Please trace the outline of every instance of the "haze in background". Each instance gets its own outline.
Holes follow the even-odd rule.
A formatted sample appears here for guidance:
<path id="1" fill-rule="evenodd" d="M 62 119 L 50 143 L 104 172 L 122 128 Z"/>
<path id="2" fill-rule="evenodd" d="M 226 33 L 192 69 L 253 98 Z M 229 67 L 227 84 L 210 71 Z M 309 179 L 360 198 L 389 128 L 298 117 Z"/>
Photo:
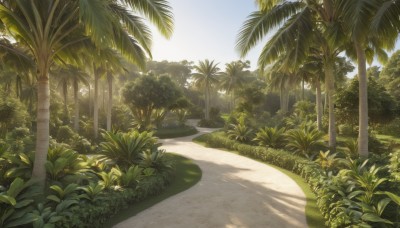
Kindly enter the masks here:
<path id="1" fill-rule="evenodd" d="M 158 61 L 166 60 L 171 61 L 180 61 L 185 59 L 196 63 L 200 60 L 209 59 L 220 63 L 219 68 L 224 69 L 226 63 L 240 59 L 239 53 L 235 49 L 235 41 L 239 30 L 249 14 L 257 9 L 254 0 L 169 0 L 170 5 L 172 6 L 175 20 L 175 28 L 174 33 L 170 40 L 167 40 L 158 33 L 153 30 L 153 49 L 152 47 L 153 60 Z M 257 60 L 262 48 L 263 42 L 255 48 L 251 50 L 244 60 L 251 60 L 251 69 L 255 70 L 257 66 Z"/>

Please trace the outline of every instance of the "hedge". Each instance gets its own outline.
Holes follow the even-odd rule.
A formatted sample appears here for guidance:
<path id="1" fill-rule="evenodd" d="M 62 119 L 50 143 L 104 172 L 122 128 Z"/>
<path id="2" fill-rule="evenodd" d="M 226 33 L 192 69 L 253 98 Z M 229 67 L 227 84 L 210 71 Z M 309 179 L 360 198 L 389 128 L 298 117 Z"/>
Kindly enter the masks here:
<path id="1" fill-rule="evenodd" d="M 97 227 L 103 227 L 103 225 L 107 220 L 120 211 L 126 208 L 130 205 L 142 200 L 150 196 L 158 194 L 165 189 L 174 177 L 174 172 L 173 172 L 167 170 L 155 175 L 147 177 L 139 182 L 139 184 L 136 189 L 131 189 L 129 188 L 109 191 L 98 200 L 93 203 L 88 202 L 85 204 L 81 203 L 79 206 L 72 209 L 70 218 L 63 220 L 62 224 L 57 224 L 57 227 L 78 227 L 82 228 Z"/>

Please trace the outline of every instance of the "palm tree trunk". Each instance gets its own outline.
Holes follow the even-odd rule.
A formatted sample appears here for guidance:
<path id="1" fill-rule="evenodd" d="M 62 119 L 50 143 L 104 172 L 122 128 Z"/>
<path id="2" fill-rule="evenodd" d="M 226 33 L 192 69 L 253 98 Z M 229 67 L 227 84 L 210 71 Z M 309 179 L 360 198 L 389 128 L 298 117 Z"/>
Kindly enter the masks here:
<path id="1" fill-rule="evenodd" d="M 111 127 L 112 107 L 112 77 L 111 73 L 109 73 L 107 74 L 108 86 L 108 101 L 107 118 L 107 131 L 111 131 Z"/>
<path id="2" fill-rule="evenodd" d="M 68 124 L 69 124 L 69 120 L 68 105 L 68 85 L 66 81 L 64 81 L 62 86 L 62 90 L 64 102 L 64 118 L 63 120 L 65 125 Z"/>
<path id="3" fill-rule="evenodd" d="M 359 155 L 362 157 L 368 157 L 368 96 L 367 85 L 366 62 L 365 52 L 360 43 L 356 41 L 355 46 L 357 54 L 358 67 L 359 83 L 359 128 L 358 145 Z"/>
<path id="4" fill-rule="evenodd" d="M 321 85 L 320 81 L 321 80 L 317 79 L 316 84 L 316 99 L 317 117 L 317 126 L 319 131 L 322 131 L 322 118 L 323 112 L 322 107 L 323 109 L 322 102 Z"/>
<path id="5" fill-rule="evenodd" d="M 326 88 L 326 92 L 328 95 L 328 102 L 329 124 L 329 146 L 331 151 L 334 152 L 336 148 L 336 128 L 335 123 L 334 102 L 334 96 L 335 92 L 334 83 L 334 76 L 333 72 L 334 70 L 333 65 L 333 61 L 330 57 L 325 63 L 325 68 Z"/>
<path id="6" fill-rule="evenodd" d="M 39 75 L 37 87 L 38 100 L 37 109 L 37 123 L 36 144 L 35 157 L 33 165 L 32 178 L 37 181 L 43 189 L 45 184 L 46 179 L 46 175 L 45 164 L 47 160 L 47 156 L 49 145 L 49 132 L 50 110 L 49 111 L 50 103 L 50 91 L 48 73 L 47 69 L 39 72 Z"/>
<path id="7" fill-rule="evenodd" d="M 94 69 L 94 74 L 95 78 L 94 83 L 94 91 L 93 114 L 93 122 L 94 138 L 97 139 L 98 137 L 98 94 L 99 90 L 98 86 L 99 76 L 100 78 L 99 73 L 97 69 L 93 63 Z"/>
<path id="8" fill-rule="evenodd" d="M 78 82 L 76 79 L 74 82 L 74 110 L 75 114 L 74 115 L 74 130 L 77 132 L 79 132 L 79 97 L 78 99 L 79 91 L 79 87 Z"/>
<path id="9" fill-rule="evenodd" d="M 209 89 L 208 82 L 205 86 L 205 119 L 208 120 L 209 120 L 209 94 L 210 96 L 209 91 L 210 93 Z"/>

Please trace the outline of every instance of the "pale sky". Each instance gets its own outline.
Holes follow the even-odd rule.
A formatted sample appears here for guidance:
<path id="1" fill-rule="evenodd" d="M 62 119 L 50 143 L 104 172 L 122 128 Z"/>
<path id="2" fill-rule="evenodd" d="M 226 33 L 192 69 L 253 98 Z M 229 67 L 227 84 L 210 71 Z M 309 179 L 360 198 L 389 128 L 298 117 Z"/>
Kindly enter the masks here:
<path id="1" fill-rule="evenodd" d="M 160 61 L 164 60 L 175 61 L 187 60 L 197 62 L 204 59 L 214 60 L 220 63 L 219 67 L 225 70 L 225 63 L 238 60 L 240 58 L 239 54 L 235 49 L 235 43 L 238 32 L 249 14 L 257 9 L 254 0 L 168 0 L 173 9 L 175 24 L 174 34 L 168 41 L 157 32 L 153 30 L 153 46 L 152 48 L 153 60 Z M 256 69 L 258 55 L 261 51 L 262 45 L 258 45 L 248 54 L 244 60 L 251 60 L 252 70 Z"/>

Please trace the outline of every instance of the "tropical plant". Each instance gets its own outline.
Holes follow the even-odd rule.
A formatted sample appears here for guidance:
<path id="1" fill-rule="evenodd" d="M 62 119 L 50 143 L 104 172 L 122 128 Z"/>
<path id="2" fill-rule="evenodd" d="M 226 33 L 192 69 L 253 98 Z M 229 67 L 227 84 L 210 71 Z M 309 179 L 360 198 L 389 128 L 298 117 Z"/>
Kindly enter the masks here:
<path id="1" fill-rule="evenodd" d="M 205 102 L 205 119 L 208 120 L 210 119 L 209 113 L 210 105 L 210 98 L 211 90 L 212 86 L 217 84 L 219 81 L 220 70 L 218 67 L 218 63 L 214 63 L 214 61 L 210 61 L 207 59 L 199 62 L 198 65 L 194 66 L 194 68 L 197 72 L 192 75 L 195 83 L 196 87 L 201 88 L 204 90 Z"/>
<path id="2" fill-rule="evenodd" d="M 157 143 L 157 138 L 153 137 L 153 133 L 144 131 L 146 132 L 131 131 L 127 133 L 116 132 L 118 133 L 107 132 L 103 132 L 102 135 L 105 141 L 100 144 L 101 153 L 116 164 L 124 168 L 127 168 L 133 165 L 141 163 L 141 154 L 146 151 L 150 150 L 159 146 Z"/>
<path id="3" fill-rule="evenodd" d="M 32 206 L 34 202 L 33 198 L 37 196 L 39 193 L 37 186 L 34 185 L 32 181 L 26 182 L 19 178 L 16 178 L 10 185 L 7 189 L 1 186 L 0 191 L 0 227 L 16 227 L 32 223 L 36 219 L 35 216 L 30 213 L 32 210 Z"/>
<path id="4" fill-rule="evenodd" d="M 86 178 L 85 172 L 87 172 L 88 168 L 87 164 L 82 157 L 83 156 L 72 150 L 68 149 L 61 145 L 56 145 L 50 148 L 48 154 L 48 158 L 45 164 L 46 169 L 48 177 L 51 181 L 57 182 L 77 182 L 81 180 Z"/>
<path id="5" fill-rule="evenodd" d="M 317 129 L 312 123 L 306 123 L 296 129 L 289 130 L 286 134 L 286 138 L 287 142 L 286 147 L 290 150 L 302 155 L 310 159 L 311 159 L 315 156 L 315 152 L 319 147 L 323 147 L 324 145 L 322 138 L 323 138 L 324 134 Z"/>
<path id="6" fill-rule="evenodd" d="M 254 141 L 255 141 L 261 146 L 265 146 L 277 149 L 278 148 L 282 148 L 284 144 L 285 140 L 284 134 L 285 132 L 285 128 L 280 128 L 274 127 L 276 128 L 268 127 L 264 127 L 266 128 L 261 128 L 256 134 Z"/>
<path id="7" fill-rule="evenodd" d="M 104 186 L 98 183 L 91 182 L 90 184 L 79 188 L 84 192 L 79 196 L 83 199 L 85 199 L 92 203 L 96 201 L 97 200 L 101 199 L 102 191 L 103 193 Z"/>
<path id="8" fill-rule="evenodd" d="M 169 5 L 163 0 L 129 1 L 128 0 L 118 1 L 55 0 L 35 1 L 20 0 L 14 1 L 5 0 L 0 4 L 0 21 L 4 28 L 3 32 L 12 37 L 18 42 L 29 47 L 36 65 L 38 83 L 37 87 L 38 93 L 37 134 L 36 153 L 33 172 L 33 177 L 39 180 L 42 186 L 44 186 L 46 176 L 45 165 L 49 143 L 49 107 L 50 101 L 49 70 L 55 58 L 61 58 L 66 55 L 77 55 L 71 47 L 90 41 L 100 48 L 106 46 L 116 48 L 131 61 L 141 66 L 145 65 L 146 54 L 151 55 L 149 46 L 151 41 L 149 29 L 142 21 L 140 17 L 133 14 L 132 10 L 150 19 L 166 38 L 171 35 L 173 20 Z"/>
<path id="9" fill-rule="evenodd" d="M 355 159 L 359 157 L 358 150 L 358 141 L 356 140 L 348 140 L 345 144 L 345 148 L 344 152 L 346 155 L 346 157 L 348 157 L 352 159 Z"/>
<path id="10" fill-rule="evenodd" d="M 165 150 L 161 150 L 157 148 L 153 148 L 152 150 L 145 151 L 142 155 L 142 160 L 140 164 L 141 167 L 146 168 L 151 168 L 157 171 L 158 172 L 172 168 L 172 165 L 165 155 Z"/>
<path id="11" fill-rule="evenodd" d="M 139 182 L 142 178 L 143 177 L 142 173 L 143 169 L 138 166 L 132 165 L 134 166 L 129 167 L 126 171 L 120 170 L 118 167 L 112 168 L 111 172 L 113 172 L 116 176 L 118 185 L 122 187 L 128 187 L 135 188 Z"/>
<path id="12" fill-rule="evenodd" d="M 251 139 L 253 135 L 253 131 L 250 127 L 249 128 L 245 122 L 245 115 L 241 115 L 238 119 L 238 120 L 237 124 L 231 124 L 231 129 L 227 131 L 228 135 L 229 138 L 232 139 L 236 140 L 240 142 L 249 142 Z"/>
<path id="13" fill-rule="evenodd" d="M 327 152 L 320 151 L 319 155 L 317 157 L 316 162 L 320 165 L 322 169 L 327 170 L 331 170 L 334 168 L 336 168 L 336 164 L 338 163 L 338 159 L 336 157 L 337 154 L 330 154 L 330 151 L 325 151 Z"/>

